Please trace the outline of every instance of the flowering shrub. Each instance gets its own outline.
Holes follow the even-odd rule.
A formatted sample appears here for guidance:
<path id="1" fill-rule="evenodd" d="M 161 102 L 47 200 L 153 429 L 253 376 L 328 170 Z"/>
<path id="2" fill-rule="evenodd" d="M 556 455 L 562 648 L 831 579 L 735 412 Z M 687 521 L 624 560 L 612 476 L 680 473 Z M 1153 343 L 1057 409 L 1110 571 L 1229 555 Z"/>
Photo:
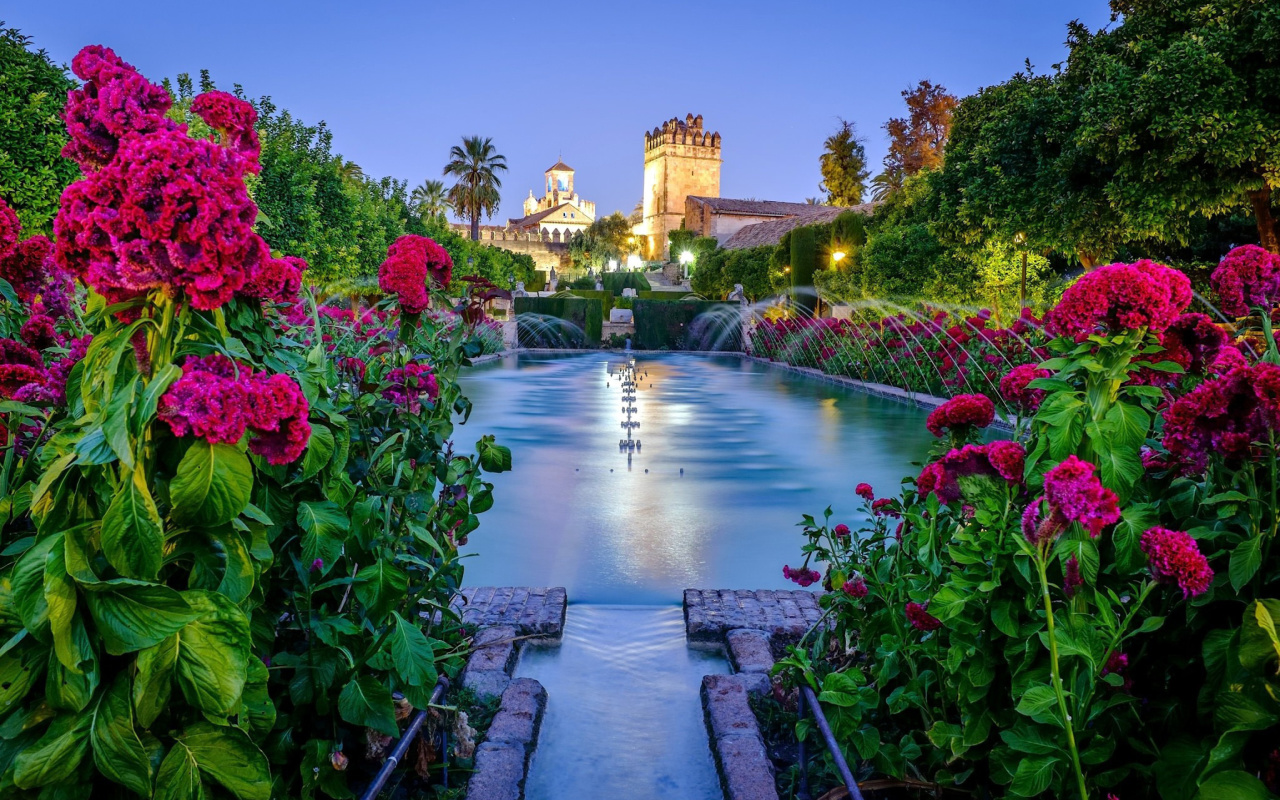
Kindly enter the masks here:
<path id="1" fill-rule="evenodd" d="M 818 601 L 828 614 L 777 667 L 784 683 L 805 682 L 816 690 L 838 739 L 860 771 L 921 789 L 932 783 L 982 796 L 1265 798 L 1275 793 L 1275 742 L 1280 735 L 1280 561 L 1276 555 L 1280 360 L 1271 326 L 1276 294 L 1267 282 L 1271 261 L 1237 249 L 1215 273 L 1223 309 L 1237 318 L 1230 326 L 1185 311 L 1191 295 L 1182 277 L 1150 262 L 1106 267 L 1084 276 L 1046 316 L 1057 338 L 1036 345 L 1036 358 L 1008 371 L 998 385 L 1006 407 L 1025 417 L 1016 441 L 980 442 L 989 404 L 962 394 L 931 414 L 929 427 L 940 439 L 930 460 L 900 496 L 877 497 L 863 484 L 856 491 L 865 521 L 858 530 L 805 516 L 804 563 L 788 570 L 828 589 Z"/>
<path id="2" fill-rule="evenodd" d="M 859 320 L 777 318 L 760 320 L 752 330 L 748 349 L 752 355 L 860 380 L 943 397 L 972 392 L 1003 400 L 1005 409 L 1015 415 L 1020 409 L 999 390 L 1002 379 L 1013 369 L 1041 361 L 1047 354 L 1041 322 L 1028 310 L 1006 328 L 995 324 L 986 310 L 967 316 L 938 311 Z"/>
<path id="3" fill-rule="evenodd" d="M 257 213 L 244 179 L 257 170 L 252 108 L 221 93 L 197 97 L 192 106 L 216 132 L 216 140 L 195 140 L 165 116 L 169 96 L 104 47 L 89 47 L 72 64 L 84 83 L 67 100 L 68 154 L 86 175 L 66 190 L 55 226 L 58 243 L 21 238 L 13 216 L 0 204 L 0 271 L 10 284 L 0 316 L 0 794 L 16 800 L 81 796 L 348 798 L 378 765 L 373 744 L 398 735 L 402 711 L 426 707 L 440 670 L 459 670 L 466 640 L 450 605 L 463 576 L 457 551 L 493 500 L 485 474 L 510 468 L 510 453 L 485 436 L 470 453 L 454 444 L 455 417 L 470 410 L 456 382 L 457 370 L 482 349 L 475 330 L 452 315 L 401 314 L 393 301 L 349 317 L 298 297 L 304 261 L 271 253 L 253 229 Z M 430 267 L 401 255 L 401 262 L 422 275 Z M 331 353 L 360 362 L 356 373 Z"/>

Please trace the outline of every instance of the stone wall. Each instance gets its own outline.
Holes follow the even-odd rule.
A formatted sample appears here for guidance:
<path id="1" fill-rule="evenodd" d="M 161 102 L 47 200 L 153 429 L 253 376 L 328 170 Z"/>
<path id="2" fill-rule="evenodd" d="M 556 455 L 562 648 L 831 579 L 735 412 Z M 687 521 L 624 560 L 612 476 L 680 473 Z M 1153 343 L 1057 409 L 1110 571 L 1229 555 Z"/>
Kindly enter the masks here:
<path id="1" fill-rule="evenodd" d="M 519 254 L 529 255 L 533 258 L 538 269 L 548 270 L 554 267 L 557 271 L 563 271 L 570 266 L 569 245 L 570 235 L 560 236 L 557 231 L 553 234 L 544 232 L 513 232 L 497 226 L 480 226 L 479 234 L 481 243 Z M 456 232 L 465 237 L 470 237 L 470 227 L 465 225 L 456 224 L 452 226 Z"/>
<path id="2" fill-rule="evenodd" d="M 689 115 L 684 122 L 674 119 L 645 134 L 644 192 L 642 233 L 645 237 L 646 258 L 653 260 L 664 259 L 668 256 L 668 233 L 681 227 L 684 219 L 686 197 L 690 195 L 718 197 L 720 192 L 721 144 L 720 134 L 703 132 L 701 118 Z"/>

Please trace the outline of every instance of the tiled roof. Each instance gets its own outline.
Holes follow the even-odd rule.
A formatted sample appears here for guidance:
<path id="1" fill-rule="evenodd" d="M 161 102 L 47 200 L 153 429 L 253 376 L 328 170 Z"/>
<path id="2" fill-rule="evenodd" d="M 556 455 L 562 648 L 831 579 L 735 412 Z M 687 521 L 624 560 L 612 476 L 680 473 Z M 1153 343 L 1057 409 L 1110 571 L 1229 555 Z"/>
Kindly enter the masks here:
<path id="1" fill-rule="evenodd" d="M 724 249 L 742 249 L 766 245 L 776 245 L 786 233 L 795 228 L 805 225 L 829 222 L 846 211 L 853 211 L 870 216 L 878 203 L 867 203 L 851 207 L 807 206 L 810 211 L 806 214 L 747 225 L 736 232 L 721 244 Z"/>
<path id="2" fill-rule="evenodd" d="M 737 214 L 753 216 L 771 216 L 784 217 L 819 214 L 833 207 L 803 203 L 772 201 L 742 200 L 728 198 L 693 196 L 688 197 L 722 214 Z"/>
<path id="3" fill-rule="evenodd" d="M 581 211 L 577 207 L 570 203 L 563 203 L 553 208 L 535 213 L 522 218 L 509 220 L 508 227 L 518 229 L 533 226 L 539 223 L 545 218 L 563 209 L 572 208 L 576 211 Z M 576 223 L 580 221 L 586 224 L 590 224 L 590 218 L 584 214 L 582 220 L 576 219 L 572 221 Z"/>
<path id="4" fill-rule="evenodd" d="M 546 170 L 546 172 L 557 171 L 573 171 L 573 169 L 567 165 L 562 161 L 557 161 L 557 163 L 551 167 Z"/>

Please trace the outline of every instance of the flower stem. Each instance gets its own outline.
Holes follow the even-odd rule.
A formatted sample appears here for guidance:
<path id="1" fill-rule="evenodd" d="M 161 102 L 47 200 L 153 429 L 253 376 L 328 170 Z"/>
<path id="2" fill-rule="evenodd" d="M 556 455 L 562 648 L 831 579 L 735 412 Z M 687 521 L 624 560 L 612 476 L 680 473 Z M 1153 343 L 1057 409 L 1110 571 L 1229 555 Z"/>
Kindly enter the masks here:
<path id="1" fill-rule="evenodd" d="M 1072 720 L 1067 704 L 1060 673 L 1058 653 L 1056 642 L 1054 618 L 1044 555 L 1037 553 L 1036 562 L 1042 588 L 1042 593 L 1046 614 L 1050 655 L 1051 677 L 1067 736 L 1069 750 L 1071 754 L 1081 800 L 1088 800 L 1088 794 L 1084 775 L 1074 734 Z"/>

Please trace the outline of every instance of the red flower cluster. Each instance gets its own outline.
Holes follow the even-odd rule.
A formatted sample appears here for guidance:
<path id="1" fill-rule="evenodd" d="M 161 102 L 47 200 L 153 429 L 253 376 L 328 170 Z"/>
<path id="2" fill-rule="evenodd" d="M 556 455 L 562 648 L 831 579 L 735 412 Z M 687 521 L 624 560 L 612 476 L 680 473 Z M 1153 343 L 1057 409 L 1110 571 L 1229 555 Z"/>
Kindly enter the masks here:
<path id="1" fill-rule="evenodd" d="M 1238 367 L 1223 375 L 1206 381 L 1173 403 L 1164 413 L 1164 447 L 1195 471 L 1203 471 L 1212 452 L 1218 454 L 1230 463 L 1237 463 L 1250 457 L 1252 442 L 1264 438 L 1267 430 L 1280 428 L 1280 366 L 1260 362 L 1251 366 Z M 1239 352 L 1227 347 L 1223 352 Z"/>
<path id="2" fill-rule="evenodd" d="M 926 465 L 917 479 L 917 491 L 922 498 L 934 492 L 943 504 L 948 504 L 961 498 L 960 477 L 983 476 L 1002 479 L 1011 484 L 1022 483 L 1025 460 L 1025 449 L 1020 443 L 1006 440 L 998 440 L 984 445 L 968 444 L 959 449 L 953 449 L 938 460 Z"/>
<path id="3" fill-rule="evenodd" d="M 1078 558 L 1073 554 L 1068 560 L 1064 569 L 1064 593 L 1068 599 L 1072 598 L 1077 590 L 1084 582 L 1080 569 Z"/>
<path id="4" fill-rule="evenodd" d="M 1195 539 L 1185 532 L 1156 527 L 1146 531 L 1141 538 L 1140 546 L 1147 556 L 1152 575 L 1160 583 L 1176 583 L 1186 597 L 1196 596 L 1205 593 L 1210 587 L 1214 574 L 1205 557 L 1200 551 Z"/>
<path id="5" fill-rule="evenodd" d="M 1047 316 L 1047 327 L 1054 334 L 1081 338 L 1093 334 L 1117 333 L 1132 329 L 1145 328 L 1157 332 L 1166 328 L 1189 305 L 1193 296 L 1189 279 L 1179 271 L 1145 259 L 1131 264 L 1111 264 L 1087 273 L 1065 291 L 1059 303 Z"/>
<path id="6" fill-rule="evenodd" d="M 821 574 L 806 567 L 801 567 L 794 570 L 785 564 L 783 570 L 783 577 L 794 582 L 802 587 L 807 587 L 821 580 Z"/>
<path id="7" fill-rule="evenodd" d="M 1269 310 L 1280 298 L 1280 258 L 1256 245 L 1244 245 L 1231 250 L 1222 260 L 1210 277 L 1210 283 L 1218 297 L 1219 306 L 1224 313 L 1236 317 L 1247 316 L 1253 306 Z"/>
<path id="8" fill-rule="evenodd" d="M 872 487 L 867 483 L 863 482 L 858 484 L 855 489 L 855 493 L 860 497 L 867 501 L 870 501 L 874 500 L 874 495 Z"/>
<path id="9" fill-rule="evenodd" d="M 15 213 L 1 197 L 0 199 L 0 259 L 9 254 L 18 243 L 21 230 L 21 224 Z"/>
<path id="10" fill-rule="evenodd" d="M 308 267 L 307 262 L 300 257 L 288 256 L 277 259 L 264 252 L 259 262 L 259 267 L 249 278 L 240 293 L 247 297 L 256 298 L 276 303 L 293 303 L 297 301 L 302 283 L 302 274 Z"/>
<path id="11" fill-rule="evenodd" d="M 257 113 L 251 104 L 225 92 L 209 91 L 195 97 L 191 106 L 192 111 L 221 134 L 221 144 L 241 154 L 252 163 L 251 171 L 258 172 L 257 161 L 261 150 L 255 127 Z"/>
<path id="12" fill-rule="evenodd" d="M 441 286 L 447 286 L 451 279 L 452 261 L 447 251 L 441 246 L 429 238 L 412 234 L 407 234 L 398 238 L 388 249 L 388 256 L 379 269 L 379 288 L 385 292 L 397 294 L 401 308 L 405 313 L 420 314 L 430 306 L 430 296 L 427 284 L 428 277 Z"/>
<path id="13" fill-rule="evenodd" d="M 101 168 L 113 160 L 122 141 L 127 137 L 177 129 L 178 125 L 164 116 L 172 104 L 170 94 L 162 87 L 151 83 L 107 47 L 93 45 L 83 48 L 72 60 L 72 71 L 86 83 L 81 88 L 69 91 L 63 116 L 70 139 L 61 154 L 77 162 L 86 174 Z"/>
<path id="14" fill-rule="evenodd" d="M 20 336 L 22 340 L 35 349 L 40 350 L 59 344 L 59 336 L 56 330 L 55 321 L 49 316 L 42 314 L 34 314 L 22 326 L 20 330 Z"/>
<path id="15" fill-rule="evenodd" d="M 920 631 L 925 632 L 932 632 L 942 627 L 942 622 L 927 612 L 927 603 L 923 605 L 913 602 L 908 602 L 905 607 L 905 613 L 910 625 Z"/>
<path id="16" fill-rule="evenodd" d="M 433 403 L 438 397 L 439 393 L 438 383 L 429 365 L 420 363 L 412 363 L 391 371 L 386 380 L 390 385 L 381 392 L 384 398 L 398 405 L 405 405 L 411 413 L 417 414 L 421 409 L 421 400 L 424 396 Z"/>
<path id="17" fill-rule="evenodd" d="M 20 342 L 10 339 L 0 339 L 0 399 L 33 399 L 30 394 L 36 390 L 28 387 L 42 387 L 46 378 L 43 361 L 37 352 Z"/>
<path id="18" fill-rule="evenodd" d="M 255 274 L 267 250 L 252 228 L 257 211 L 242 181 L 248 161 L 210 141 L 194 141 L 179 131 L 166 131 L 123 140 L 114 159 L 98 172 L 66 188 L 55 224 L 58 263 L 112 300 L 137 296 L 151 289 L 184 290 L 196 309 L 214 309 L 226 303 Z"/>
<path id="19" fill-rule="evenodd" d="M 851 530 L 846 524 L 840 523 L 835 526 L 832 532 L 837 539 L 844 539 L 849 537 Z"/>
<path id="20" fill-rule="evenodd" d="M 286 376 L 258 373 L 221 355 L 216 354 L 200 358 L 189 358 L 183 367 L 183 375 L 161 396 L 158 417 L 168 423 L 176 436 L 194 435 L 212 443 L 235 444 L 248 432 L 250 436 L 249 449 L 273 464 L 284 464 L 296 460 L 306 448 L 311 430 L 308 420 L 308 403 L 296 383 Z"/>
<path id="21" fill-rule="evenodd" d="M 999 383 L 999 390 L 1002 397 L 1010 406 L 1024 413 L 1033 413 L 1037 410 L 1045 395 L 1045 391 L 1041 389 L 1029 388 L 1027 384 L 1037 379 L 1050 377 L 1052 374 L 1049 370 L 1040 368 L 1033 364 L 1022 364 L 1015 367 L 1002 377 Z"/>
<path id="22" fill-rule="evenodd" d="M 926 427 L 934 436 L 941 437 L 946 431 L 964 430 L 966 426 L 987 427 L 994 419 L 994 405 L 990 399 L 982 394 L 963 394 L 955 396 L 936 408 L 930 413 L 926 422 Z"/>
<path id="23" fill-rule="evenodd" d="M 1095 538 L 1099 536 L 1103 528 L 1119 520 L 1118 497 L 1110 490 L 1104 487 L 1095 475 L 1095 466 L 1072 455 L 1046 473 L 1044 483 L 1045 497 L 1053 510 L 1053 516 L 1068 522 L 1079 522 Z"/>
<path id="24" fill-rule="evenodd" d="M 845 582 L 841 588 L 844 593 L 856 599 L 860 599 L 866 596 L 870 590 L 862 576 L 857 576 L 852 579 Z"/>

